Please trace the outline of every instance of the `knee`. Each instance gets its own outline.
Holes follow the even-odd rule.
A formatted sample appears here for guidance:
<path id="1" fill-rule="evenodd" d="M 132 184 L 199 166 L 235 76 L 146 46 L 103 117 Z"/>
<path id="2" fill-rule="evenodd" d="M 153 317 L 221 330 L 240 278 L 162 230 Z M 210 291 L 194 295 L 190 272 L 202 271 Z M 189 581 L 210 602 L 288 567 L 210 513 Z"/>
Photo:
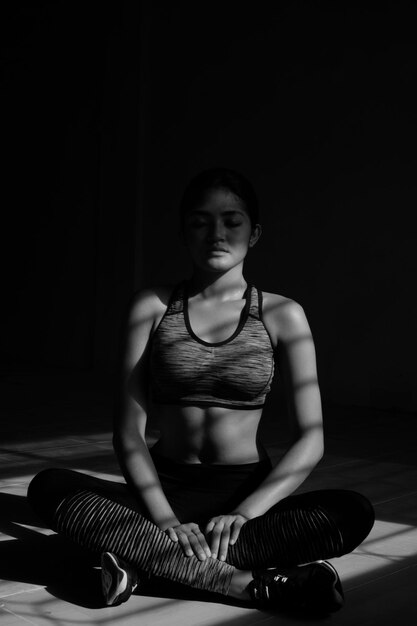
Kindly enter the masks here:
<path id="1" fill-rule="evenodd" d="M 50 525 L 51 518 L 59 500 L 63 498 L 61 492 L 68 479 L 67 477 L 72 471 L 59 468 L 48 468 L 36 474 L 29 484 L 27 492 L 28 501 L 32 508 L 39 517 Z"/>
<path id="2" fill-rule="evenodd" d="M 343 503 L 339 510 L 342 518 L 342 527 L 345 532 L 341 531 L 345 539 L 345 549 L 349 552 L 353 550 L 364 541 L 370 532 L 374 524 L 375 518 L 374 508 L 368 499 L 363 495 L 355 491 L 347 490 L 341 492 L 340 496 Z"/>
<path id="3" fill-rule="evenodd" d="M 367 537 L 371 530 L 374 524 L 375 520 L 375 512 L 373 507 L 370 501 L 363 495 L 357 492 L 351 492 L 353 497 L 355 501 L 355 505 L 357 509 L 358 520 L 360 520 L 360 526 L 362 531 L 363 537 L 359 543 Z"/>
<path id="4" fill-rule="evenodd" d="M 51 474 L 54 474 L 55 470 L 51 468 L 43 470 L 34 476 L 30 482 L 28 486 L 27 493 L 27 497 L 29 501 L 32 505 L 38 500 L 38 496 L 47 488 Z"/>
<path id="5" fill-rule="evenodd" d="M 34 477 L 28 485 L 27 496 L 31 504 L 35 503 L 49 492 L 50 492 L 52 486 L 57 483 L 62 472 L 65 472 L 66 470 L 55 468 L 49 468 L 43 470 L 34 476 Z"/>

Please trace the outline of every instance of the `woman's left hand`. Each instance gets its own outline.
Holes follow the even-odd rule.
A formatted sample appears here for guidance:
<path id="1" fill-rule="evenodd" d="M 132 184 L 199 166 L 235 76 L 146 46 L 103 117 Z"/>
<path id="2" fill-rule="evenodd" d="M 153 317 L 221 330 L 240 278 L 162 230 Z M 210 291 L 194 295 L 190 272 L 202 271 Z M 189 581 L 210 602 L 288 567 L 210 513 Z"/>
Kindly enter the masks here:
<path id="1" fill-rule="evenodd" d="M 241 528 L 248 519 L 241 514 L 235 513 L 227 515 L 222 515 L 211 518 L 206 526 L 205 531 L 206 536 L 210 536 L 210 547 L 213 558 L 219 558 L 219 560 L 224 561 L 227 555 L 229 545 L 233 545 L 236 541 L 239 535 Z"/>

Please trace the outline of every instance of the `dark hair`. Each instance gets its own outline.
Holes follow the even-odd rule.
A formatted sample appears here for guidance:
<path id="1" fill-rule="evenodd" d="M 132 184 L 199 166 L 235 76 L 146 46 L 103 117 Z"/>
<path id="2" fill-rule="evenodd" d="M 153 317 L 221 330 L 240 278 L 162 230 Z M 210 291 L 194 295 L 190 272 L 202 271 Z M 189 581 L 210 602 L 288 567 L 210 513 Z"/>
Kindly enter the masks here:
<path id="1" fill-rule="evenodd" d="M 234 170 L 223 168 L 212 168 L 201 172 L 191 180 L 185 190 L 181 201 L 180 208 L 181 222 L 183 222 L 185 215 L 203 202 L 206 198 L 209 192 L 213 190 L 222 189 L 231 192 L 239 198 L 242 202 L 251 222 L 252 228 L 259 222 L 259 210 L 257 196 L 250 182 L 242 175 Z"/>

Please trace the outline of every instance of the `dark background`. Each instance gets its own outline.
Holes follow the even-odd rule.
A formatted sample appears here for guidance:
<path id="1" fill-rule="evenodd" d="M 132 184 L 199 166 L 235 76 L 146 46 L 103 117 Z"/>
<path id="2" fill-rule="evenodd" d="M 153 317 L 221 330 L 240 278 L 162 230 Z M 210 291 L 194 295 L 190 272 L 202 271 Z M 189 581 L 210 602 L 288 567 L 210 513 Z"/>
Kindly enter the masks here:
<path id="1" fill-rule="evenodd" d="M 260 197 L 264 235 L 248 262 L 247 275 L 262 289 L 280 292 L 302 303 L 310 320 L 317 347 L 320 379 L 325 403 L 413 411 L 417 408 L 415 377 L 416 340 L 416 232 L 413 219 L 417 204 L 416 163 L 417 8 L 414 2 L 369 3 L 301 1 L 243 3 L 174 1 L 110 2 L 25 2 L 1 3 L 3 159 L 1 192 L 2 276 L 1 372 L 5 377 L 14 372 L 114 372 L 120 326 L 132 293 L 141 286 L 177 281 L 188 268 L 179 242 L 176 210 L 181 192 L 189 177 L 206 166 L 223 165 L 242 171 L 252 180 Z"/>

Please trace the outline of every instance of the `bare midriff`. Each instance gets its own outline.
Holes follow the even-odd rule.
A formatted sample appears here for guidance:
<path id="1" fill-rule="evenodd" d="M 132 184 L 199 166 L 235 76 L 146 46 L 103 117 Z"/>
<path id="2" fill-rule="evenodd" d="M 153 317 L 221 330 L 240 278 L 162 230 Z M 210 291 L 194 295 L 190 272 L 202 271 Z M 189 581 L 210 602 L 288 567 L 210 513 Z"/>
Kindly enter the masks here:
<path id="1" fill-rule="evenodd" d="M 240 464 L 257 462 L 266 458 L 267 454 L 257 438 L 258 428 L 262 412 L 262 408 L 251 410 L 234 409 L 219 407 L 207 407 L 164 405 L 155 405 L 153 412 L 159 430 L 160 436 L 154 448 L 157 453 L 176 461 L 185 463 Z"/>

